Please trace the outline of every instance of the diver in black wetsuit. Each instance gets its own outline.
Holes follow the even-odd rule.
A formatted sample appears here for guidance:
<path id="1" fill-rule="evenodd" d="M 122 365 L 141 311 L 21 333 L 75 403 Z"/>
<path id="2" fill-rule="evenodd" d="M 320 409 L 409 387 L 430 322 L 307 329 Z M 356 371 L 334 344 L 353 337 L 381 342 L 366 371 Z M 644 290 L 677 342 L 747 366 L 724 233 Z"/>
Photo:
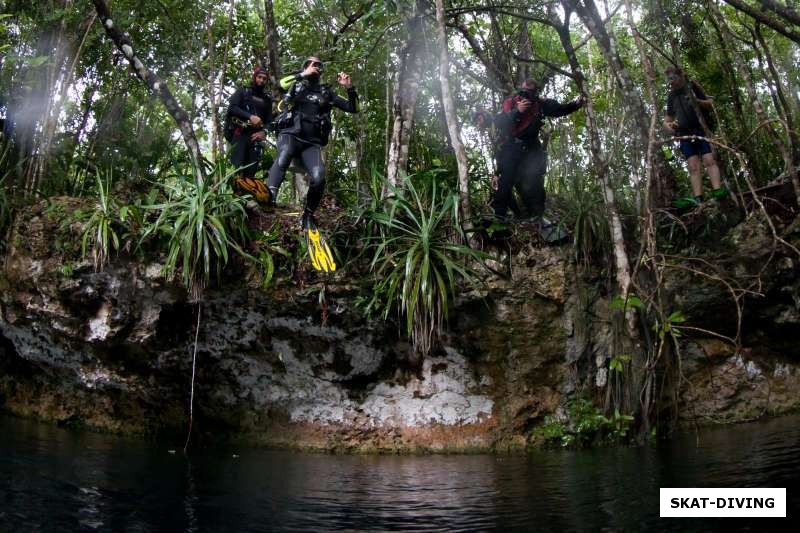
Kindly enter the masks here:
<path id="1" fill-rule="evenodd" d="M 540 86 L 536 81 L 530 79 L 525 81 L 517 94 L 504 100 L 503 112 L 496 117 L 496 124 L 506 140 L 501 146 L 497 155 L 499 177 L 497 190 L 493 196 L 492 205 L 495 216 L 502 219 L 506 215 L 512 196 L 512 191 L 516 187 L 521 194 L 528 216 L 540 218 L 544 211 L 545 203 L 544 177 L 547 167 L 547 155 L 539 139 L 539 133 L 544 117 L 559 117 L 567 115 L 581 108 L 584 102 L 583 98 L 579 97 L 568 103 L 561 104 L 555 100 L 539 97 Z"/>
<path id="2" fill-rule="evenodd" d="M 273 200 L 277 195 L 286 171 L 294 158 L 299 158 L 310 178 L 309 189 L 301 222 L 303 229 L 316 226 L 313 215 L 318 206 L 323 195 L 325 182 L 325 167 L 321 155 L 321 148 L 327 144 L 331 129 L 331 110 L 335 107 L 347 112 L 354 113 L 358 111 L 358 97 L 349 75 L 341 71 L 337 76 L 337 82 L 347 90 L 347 99 L 338 96 L 330 86 L 320 82 L 323 65 L 319 58 L 311 56 L 304 62 L 302 71 L 281 79 L 281 87 L 288 90 L 286 101 L 292 110 L 285 110 L 277 124 L 279 132 L 277 156 L 270 170 L 268 184 Z"/>
<path id="3" fill-rule="evenodd" d="M 226 130 L 231 129 L 230 141 L 232 145 L 230 156 L 231 164 L 240 171 L 234 181 L 235 186 L 242 191 L 252 194 L 257 201 L 269 204 L 270 196 L 264 182 L 255 178 L 262 162 L 263 146 L 266 135 L 265 129 L 272 121 L 272 96 L 266 88 L 268 72 L 264 67 L 257 67 L 253 73 L 251 86 L 238 88 L 230 98 L 226 119 Z"/>

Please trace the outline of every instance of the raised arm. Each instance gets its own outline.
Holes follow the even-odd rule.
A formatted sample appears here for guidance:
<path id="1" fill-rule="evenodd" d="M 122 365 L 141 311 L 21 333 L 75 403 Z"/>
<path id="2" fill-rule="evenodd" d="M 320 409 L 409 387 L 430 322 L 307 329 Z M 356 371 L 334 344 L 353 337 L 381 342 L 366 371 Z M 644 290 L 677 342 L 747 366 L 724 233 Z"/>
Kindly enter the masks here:
<path id="1" fill-rule="evenodd" d="M 542 99 L 542 115 L 549 117 L 560 117 L 568 115 L 581 108 L 584 102 L 583 97 L 579 97 L 571 101 L 564 104 L 562 104 L 552 99 Z"/>
<path id="2" fill-rule="evenodd" d="M 351 87 L 347 89 L 347 100 L 335 94 L 332 105 L 344 111 L 351 113 L 358 113 L 358 96 L 355 87 Z"/>
<path id="3" fill-rule="evenodd" d="M 332 105 L 344 111 L 352 113 L 358 112 L 358 96 L 356 91 L 352 84 L 350 76 L 344 72 L 340 72 L 337 76 L 337 82 L 347 90 L 348 99 L 346 100 L 335 94 Z"/>

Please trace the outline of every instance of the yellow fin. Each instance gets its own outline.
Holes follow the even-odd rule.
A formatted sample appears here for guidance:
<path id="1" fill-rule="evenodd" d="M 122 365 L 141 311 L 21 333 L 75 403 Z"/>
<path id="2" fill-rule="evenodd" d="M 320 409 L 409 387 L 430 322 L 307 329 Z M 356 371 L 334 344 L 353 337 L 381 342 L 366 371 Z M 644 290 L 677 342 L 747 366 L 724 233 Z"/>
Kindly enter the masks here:
<path id="1" fill-rule="evenodd" d="M 324 272 L 334 272 L 336 269 L 336 264 L 330 249 L 327 243 L 320 233 L 318 229 L 313 228 L 309 228 L 306 233 L 308 242 L 308 250 L 311 260 L 313 269 Z"/>

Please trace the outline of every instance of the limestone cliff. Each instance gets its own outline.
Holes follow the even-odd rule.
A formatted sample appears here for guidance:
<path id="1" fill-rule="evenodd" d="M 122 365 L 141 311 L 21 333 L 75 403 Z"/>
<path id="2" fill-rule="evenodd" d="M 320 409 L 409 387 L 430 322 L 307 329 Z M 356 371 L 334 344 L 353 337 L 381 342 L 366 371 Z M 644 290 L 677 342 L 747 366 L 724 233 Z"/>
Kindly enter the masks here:
<path id="1" fill-rule="evenodd" d="M 559 413 L 567 395 L 605 396 L 596 370 L 607 368 L 611 342 L 610 304 L 599 280 L 577 272 L 566 247 L 520 248 L 510 259 L 510 276 L 488 278 L 484 290 L 460 295 L 441 349 L 422 360 L 410 354 L 394 323 L 367 318 L 355 302 L 366 291 L 343 273 L 326 285 L 324 311 L 319 304 L 320 283 L 301 288 L 288 282 L 266 292 L 248 281 L 242 271 L 209 290 L 202 304 L 189 303 L 183 290 L 163 277 L 159 263 L 120 258 L 101 273 L 63 244 L 78 231 L 38 206 L 20 215 L 10 241 L 0 293 L 0 408 L 20 415 L 120 432 L 182 434 L 186 425 L 193 348 L 199 311 L 194 427 L 201 437 L 236 437 L 267 445 L 349 451 L 451 451 L 521 449 L 527 445 L 546 414 Z M 731 325 L 739 320 L 728 286 L 687 270 L 670 271 L 665 289 L 698 331 L 682 339 L 683 369 L 678 411 L 684 420 L 731 421 L 790 410 L 800 405 L 800 342 L 795 334 L 800 323 L 800 277 L 796 255 L 773 248 L 763 226 L 751 219 L 733 230 L 731 244 L 737 252 L 708 260 L 746 280 L 759 273 L 760 290 L 743 295 L 742 345 L 739 349 L 704 330 L 731 334 Z M 797 244 L 799 221 L 782 232 Z M 60 200 L 66 212 L 77 206 L 71 199 Z"/>

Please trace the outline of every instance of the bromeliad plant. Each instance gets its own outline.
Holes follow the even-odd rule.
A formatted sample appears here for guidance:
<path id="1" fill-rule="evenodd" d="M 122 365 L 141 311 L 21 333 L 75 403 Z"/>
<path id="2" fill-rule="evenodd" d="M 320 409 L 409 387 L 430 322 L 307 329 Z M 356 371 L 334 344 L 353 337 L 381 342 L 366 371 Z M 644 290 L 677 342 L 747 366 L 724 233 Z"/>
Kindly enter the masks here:
<path id="1" fill-rule="evenodd" d="M 120 249 L 120 239 L 115 226 L 118 226 L 118 206 L 114 197 L 110 194 L 111 174 L 109 173 L 104 181 L 98 173 L 96 176 L 97 196 L 95 205 L 84 228 L 82 240 L 82 257 L 85 258 L 90 248 L 95 271 L 101 271 L 108 262 L 112 252 Z"/>
<path id="2" fill-rule="evenodd" d="M 197 172 L 187 173 L 178 171 L 161 185 L 166 199 L 161 203 L 147 206 L 147 208 L 161 211 L 156 221 L 145 227 L 142 240 L 156 233 L 167 236 L 167 254 L 165 270 L 168 277 L 180 271 L 182 282 L 193 299 L 198 299 L 210 280 L 212 273 L 218 276 L 228 261 L 231 249 L 247 257 L 240 244 L 246 237 L 246 224 L 245 199 L 232 193 L 229 176 L 221 176 L 221 172 L 212 172 L 208 180 L 199 179 Z"/>
<path id="3" fill-rule="evenodd" d="M 559 189 L 559 198 L 554 207 L 556 218 L 562 221 L 567 227 L 572 228 L 573 238 L 573 249 L 576 260 L 586 265 L 590 264 L 592 258 L 599 255 L 607 254 L 611 248 L 611 236 L 605 209 L 602 192 L 597 183 L 583 177 L 574 177 L 561 183 Z"/>
<path id="4" fill-rule="evenodd" d="M 460 243 L 466 241 L 461 229 L 458 212 L 458 195 L 452 192 L 439 190 L 430 172 L 416 176 L 417 181 L 431 183 L 427 191 L 418 190 L 409 176 L 401 188 L 392 188 L 384 210 L 372 212 L 369 216 L 380 229 L 379 236 L 374 238 L 374 255 L 370 265 L 376 279 L 373 289 L 373 297 L 366 308 L 380 310 L 385 319 L 393 309 L 405 317 L 406 333 L 410 338 L 415 351 L 427 355 L 440 336 L 459 282 L 474 284 L 478 281 L 473 265 L 483 260 L 484 254 Z"/>

